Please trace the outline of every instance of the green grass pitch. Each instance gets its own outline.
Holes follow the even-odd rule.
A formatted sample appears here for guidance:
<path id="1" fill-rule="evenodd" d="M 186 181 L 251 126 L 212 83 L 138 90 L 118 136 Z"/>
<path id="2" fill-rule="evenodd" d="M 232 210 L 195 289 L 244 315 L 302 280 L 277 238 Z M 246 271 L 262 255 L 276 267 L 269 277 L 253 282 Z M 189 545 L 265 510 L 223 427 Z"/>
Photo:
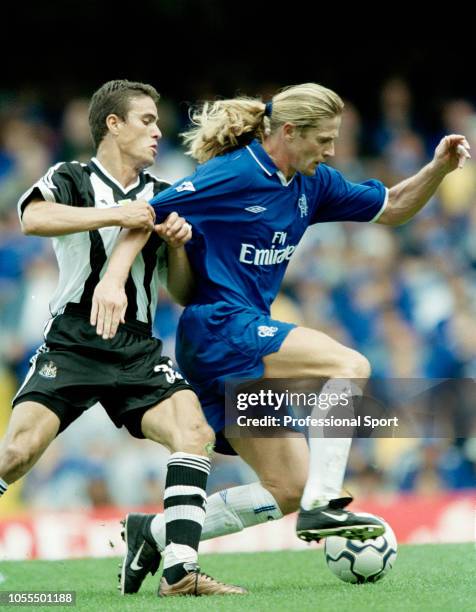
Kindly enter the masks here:
<path id="1" fill-rule="evenodd" d="M 410 611 L 431 611 L 460 612 L 476 610 L 476 550 L 474 544 L 400 546 L 394 569 L 379 583 L 366 585 L 352 585 L 341 582 L 326 567 L 322 549 L 311 548 L 307 551 L 239 554 L 203 555 L 201 559 L 202 569 L 218 579 L 243 585 L 250 590 L 249 596 L 156 599 L 157 577 L 148 577 L 139 594 L 122 597 L 116 589 L 116 576 L 119 558 L 54 561 L 0 562 L 0 571 L 5 579 L 0 585 L 0 590 L 40 591 L 55 590 L 74 590 L 78 593 L 76 607 L 54 606 L 30 606 L 29 609 L 42 610 L 133 611 L 181 610 L 198 612 L 202 610 L 261 612 L 270 611 L 302 612 L 306 611 L 333 612 L 342 610 L 387 612 Z M 12 608 L 28 609 L 17 605 Z"/>

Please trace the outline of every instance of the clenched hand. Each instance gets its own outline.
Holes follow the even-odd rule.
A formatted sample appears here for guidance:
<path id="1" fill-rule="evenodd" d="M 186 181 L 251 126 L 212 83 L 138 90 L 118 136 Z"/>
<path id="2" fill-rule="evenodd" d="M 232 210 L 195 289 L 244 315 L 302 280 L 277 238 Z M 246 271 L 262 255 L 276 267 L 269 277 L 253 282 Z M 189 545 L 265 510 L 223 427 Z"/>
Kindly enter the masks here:
<path id="1" fill-rule="evenodd" d="M 471 158 L 469 144 L 465 136 L 461 135 L 451 134 L 443 138 L 435 149 L 434 160 L 447 174 L 457 168 L 462 168 L 467 159 Z"/>
<path id="2" fill-rule="evenodd" d="M 176 212 L 172 212 L 161 224 L 155 225 L 155 230 L 160 237 L 172 248 L 179 248 L 186 244 L 192 238 L 192 230 L 191 226 L 184 218 L 179 216 Z"/>
<path id="3" fill-rule="evenodd" d="M 132 229 L 143 229 L 151 231 L 154 229 L 155 215 L 153 207 L 147 202 L 143 200 L 136 200 L 134 201 L 128 201 L 120 206 L 120 225 L 125 228 Z"/>

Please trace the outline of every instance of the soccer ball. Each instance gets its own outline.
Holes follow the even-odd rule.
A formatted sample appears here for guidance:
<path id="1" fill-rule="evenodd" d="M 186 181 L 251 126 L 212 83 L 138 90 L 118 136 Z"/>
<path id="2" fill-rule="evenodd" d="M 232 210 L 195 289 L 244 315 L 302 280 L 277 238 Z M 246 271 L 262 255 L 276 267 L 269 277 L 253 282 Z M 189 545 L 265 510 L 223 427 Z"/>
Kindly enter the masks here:
<path id="1" fill-rule="evenodd" d="M 386 529 L 385 533 L 381 536 L 363 541 L 336 536 L 331 536 L 325 539 L 325 556 L 328 567 L 341 580 L 351 583 L 364 583 L 375 582 L 382 579 L 392 568 L 397 556 L 397 540 L 391 527 L 382 519 L 378 517 L 385 525 Z M 358 516 L 366 516 L 362 512 Z"/>

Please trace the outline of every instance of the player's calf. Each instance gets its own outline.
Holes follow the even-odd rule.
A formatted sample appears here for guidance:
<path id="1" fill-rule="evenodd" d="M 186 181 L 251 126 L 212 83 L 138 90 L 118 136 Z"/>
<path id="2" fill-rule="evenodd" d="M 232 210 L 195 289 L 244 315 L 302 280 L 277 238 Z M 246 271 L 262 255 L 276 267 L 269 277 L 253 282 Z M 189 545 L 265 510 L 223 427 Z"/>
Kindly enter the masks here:
<path id="1" fill-rule="evenodd" d="M 0 474 L 7 483 L 11 484 L 19 479 L 27 473 L 35 464 L 42 452 L 38 453 L 33 449 L 27 447 L 23 447 L 15 442 L 12 442 L 0 450 Z"/>

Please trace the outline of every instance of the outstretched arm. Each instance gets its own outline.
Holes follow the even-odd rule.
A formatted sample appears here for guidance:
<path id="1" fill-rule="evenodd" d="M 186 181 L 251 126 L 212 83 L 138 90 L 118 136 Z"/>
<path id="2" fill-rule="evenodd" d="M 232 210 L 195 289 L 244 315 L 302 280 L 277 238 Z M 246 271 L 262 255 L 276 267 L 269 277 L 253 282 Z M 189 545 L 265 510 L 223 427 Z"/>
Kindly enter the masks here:
<path id="1" fill-rule="evenodd" d="M 141 200 L 125 204 L 102 209 L 93 207 L 80 207 L 40 200 L 33 200 L 25 207 L 21 222 L 23 234 L 49 237 L 65 235 L 78 232 L 94 230 L 102 227 L 121 226 L 125 228 L 153 229 L 155 217 L 154 209 L 145 201 Z"/>
<path id="2" fill-rule="evenodd" d="M 462 168 L 467 158 L 470 158 L 469 145 L 465 137 L 461 135 L 450 135 L 443 138 L 436 148 L 433 160 L 423 168 L 415 175 L 397 184 L 389 190 L 387 206 L 376 222 L 388 225 L 399 225 L 406 222 L 419 212 L 432 196 L 446 175 L 457 168 Z"/>

